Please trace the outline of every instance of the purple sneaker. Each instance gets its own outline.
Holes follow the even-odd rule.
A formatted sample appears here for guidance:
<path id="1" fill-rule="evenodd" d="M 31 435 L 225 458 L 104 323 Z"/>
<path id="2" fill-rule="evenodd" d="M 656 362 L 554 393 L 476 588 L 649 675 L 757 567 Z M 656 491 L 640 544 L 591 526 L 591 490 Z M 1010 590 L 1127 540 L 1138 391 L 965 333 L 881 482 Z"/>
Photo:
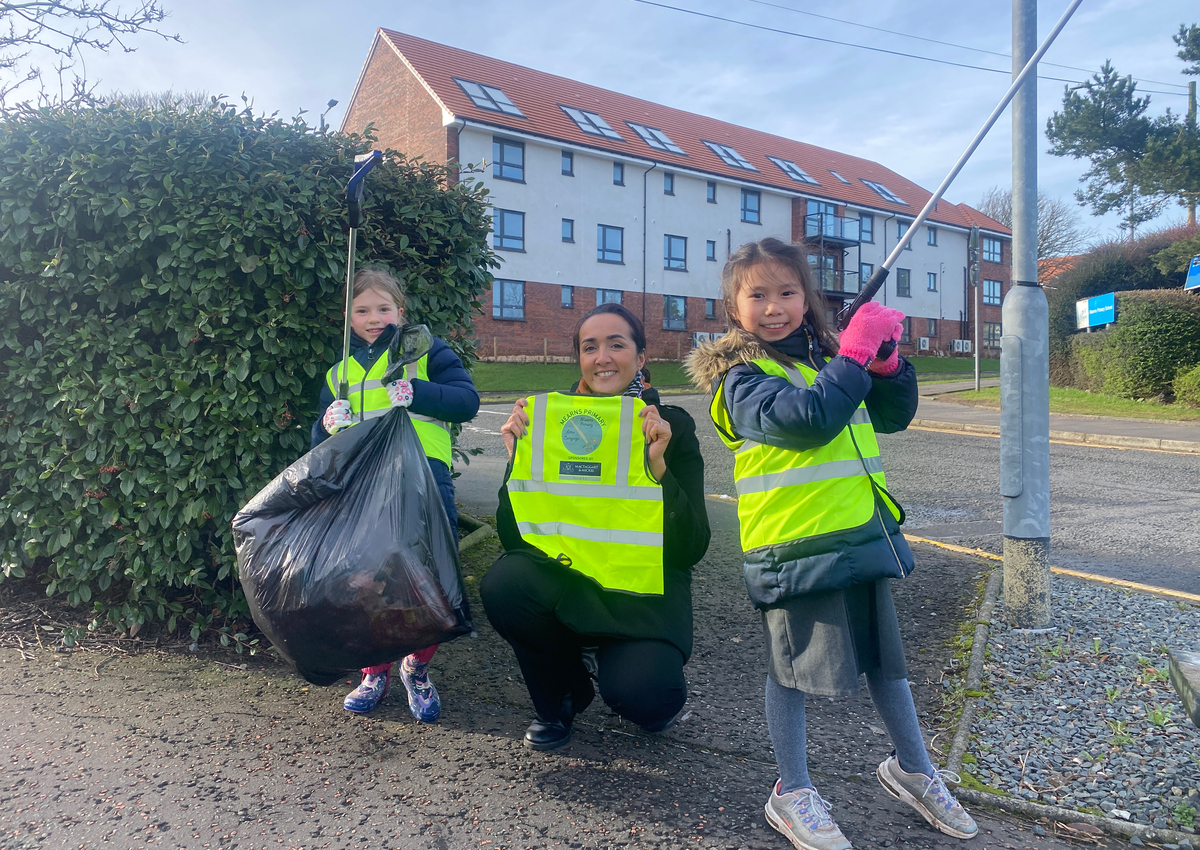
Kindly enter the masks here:
<path id="1" fill-rule="evenodd" d="M 410 710 L 414 717 L 422 722 L 431 723 L 439 719 L 441 708 L 439 695 L 428 675 L 428 664 L 410 664 L 409 658 L 405 658 L 400 665 L 400 677 L 407 691 Z"/>
<path id="2" fill-rule="evenodd" d="M 391 667 L 387 672 L 380 674 L 364 674 L 363 679 L 355 690 L 346 696 L 344 703 L 344 708 L 352 713 L 364 714 L 369 712 L 377 706 L 388 693 L 390 689 Z"/>

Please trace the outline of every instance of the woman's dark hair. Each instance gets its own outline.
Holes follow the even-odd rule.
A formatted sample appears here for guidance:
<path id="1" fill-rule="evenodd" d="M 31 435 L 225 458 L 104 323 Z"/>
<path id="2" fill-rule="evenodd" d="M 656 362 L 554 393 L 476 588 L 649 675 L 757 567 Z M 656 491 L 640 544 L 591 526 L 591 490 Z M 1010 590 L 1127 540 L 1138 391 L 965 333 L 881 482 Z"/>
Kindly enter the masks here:
<path id="1" fill-rule="evenodd" d="M 597 306 L 582 317 L 576 326 L 573 337 L 574 352 L 578 362 L 582 350 L 580 337 L 582 326 L 591 317 L 601 314 L 614 314 L 621 318 L 629 325 L 632 339 L 639 354 L 644 352 L 646 348 L 646 337 L 643 323 L 627 308 L 621 304 L 613 302 L 607 302 Z"/>

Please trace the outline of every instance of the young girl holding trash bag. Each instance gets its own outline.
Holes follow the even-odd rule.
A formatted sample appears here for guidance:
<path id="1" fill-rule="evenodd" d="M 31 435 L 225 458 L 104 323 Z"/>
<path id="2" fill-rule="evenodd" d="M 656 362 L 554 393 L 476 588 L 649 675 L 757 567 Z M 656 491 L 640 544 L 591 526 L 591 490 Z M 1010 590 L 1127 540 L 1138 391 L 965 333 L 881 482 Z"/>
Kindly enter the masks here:
<path id="1" fill-rule="evenodd" d="M 923 741 L 910 689 L 889 579 L 905 577 L 913 568 L 913 557 L 900 530 L 904 512 L 887 491 L 875 434 L 903 431 L 916 413 L 916 371 L 893 350 L 883 360 L 876 357 L 882 343 L 900 339 L 904 314 L 873 301 L 862 306 L 838 339 L 826 323 L 823 299 L 801 247 L 769 238 L 740 247 L 729 259 L 722 274 L 722 294 L 731 329 L 721 340 L 698 347 L 686 364 L 697 386 L 714 393 L 710 413 L 722 440 L 733 451 L 745 580 L 754 605 L 761 610 L 768 653 L 766 718 L 781 776 L 765 805 L 767 820 L 801 850 L 844 850 L 850 846 L 808 776 L 805 740 L 805 695 L 844 696 L 858 693 L 861 673 L 897 751 L 877 767 L 877 778 L 891 795 L 911 805 L 936 829 L 958 838 L 973 838 L 978 827 L 946 788 L 944 777 L 958 778 L 932 767 Z"/>
<path id="2" fill-rule="evenodd" d="M 453 536 L 457 539 L 457 514 L 451 470 L 451 443 L 448 424 L 471 420 L 478 411 L 479 397 L 470 376 L 453 350 L 437 338 L 426 356 L 405 368 L 405 377 L 381 388 L 379 380 L 387 370 L 387 351 L 402 322 L 406 300 L 398 281 L 385 271 L 364 268 L 355 274 L 350 319 L 352 333 L 350 362 L 330 368 L 320 397 L 321 414 L 312 427 L 312 447 L 340 430 L 395 407 L 407 407 L 437 483 Z M 428 674 L 428 665 L 438 647 L 434 645 L 409 655 L 400 664 L 400 676 L 406 688 L 411 712 L 421 722 L 434 722 L 440 715 L 440 698 Z M 368 713 L 389 693 L 393 662 L 362 669 L 362 683 L 344 699 L 344 708 L 355 713 Z M 345 364 L 350 390 L 350 399 L 334 399 Z"/>

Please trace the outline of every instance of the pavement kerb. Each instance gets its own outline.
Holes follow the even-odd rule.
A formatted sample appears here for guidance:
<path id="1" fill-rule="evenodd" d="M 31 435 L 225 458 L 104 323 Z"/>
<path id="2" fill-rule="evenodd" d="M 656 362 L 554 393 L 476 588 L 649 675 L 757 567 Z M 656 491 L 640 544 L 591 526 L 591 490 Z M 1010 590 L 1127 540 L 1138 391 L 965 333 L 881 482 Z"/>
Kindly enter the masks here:
<path id="1" fill-rule="evenodd" d="M 958 799 L 972 804 L 988 806 L 1026 817 L 1045 818 L 1064 824 L 1084 823 L 1114 837 L 1128 839 L 1136 835 L 1139 840 L 1178 844 L 1195 839 L 1196 835 L 1174 830 L 1161 829 L 1048 804 L 1034 803 L 1006 795 L 959 787 L 954 790 Z M 982 687 L 986 647 L 995 606 L 1003 581 L 1003 569 L 997 568 L 992 570 L 977 617 L 970 661 L 964 684 L 968 690 L 977 691 Z M 977 699 L 973 697 L 966 697 L 947 759 L 945 770 L 961 775 L 963 759 L 970 740 Z M 992 560 L 1003 560 L 999 555 L 907 535 L 908 540 Z M 1089 574 L 1051 568 L 1056 572 L 1084 578 Z M 1126 586 L 1137 583 L 1109 580 Z M 1191 593 L 1182 596 L 1196 598 Z"/>
<path id="2" fill-rule="evenodd" d="M 1093 434 L 1070 431 L 1051 430 L 1048 437 L 1053 441 L 1072 444 L 1123 448 L 1146 449 L 1179 453 L 1200 454 L 1200 441 L 1191 441 L 1120 435 Z M 953 422 L 923 419 L 913 419 L 910 424 L 910 428 L 944 431 L 954 431 L 990 435 L 997 435 L 1001 433 L 999 425 Z"/>

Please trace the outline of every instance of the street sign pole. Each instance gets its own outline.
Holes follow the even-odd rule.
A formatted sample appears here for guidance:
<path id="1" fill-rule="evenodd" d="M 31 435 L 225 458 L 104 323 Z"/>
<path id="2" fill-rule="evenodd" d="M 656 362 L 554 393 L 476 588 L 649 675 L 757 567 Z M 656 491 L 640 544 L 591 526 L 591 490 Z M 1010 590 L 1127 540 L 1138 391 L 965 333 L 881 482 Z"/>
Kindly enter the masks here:
<path id="1" fill-rule="evenodd" d="M 1002 307 L 1001 396 L 1001 493 L 1003 497 L 1003 553 L 1004 605 L 1007 618 L 1014 629 L 1045 630 L 1051 627 L 1049 548 L 1050 540 L 1049 509 L 1050 478 L 1049 453 L 1048 303 L 1037 279 L 1037 165 L 1038 131 L 1035 83 L 1025 84 L 1012 101 L 1013 143 L 1013 199 L 1012 286 Z M 1036 51 L 1037 0 L 1013 0 L 1012 60 L 1014 77 Z"/>

